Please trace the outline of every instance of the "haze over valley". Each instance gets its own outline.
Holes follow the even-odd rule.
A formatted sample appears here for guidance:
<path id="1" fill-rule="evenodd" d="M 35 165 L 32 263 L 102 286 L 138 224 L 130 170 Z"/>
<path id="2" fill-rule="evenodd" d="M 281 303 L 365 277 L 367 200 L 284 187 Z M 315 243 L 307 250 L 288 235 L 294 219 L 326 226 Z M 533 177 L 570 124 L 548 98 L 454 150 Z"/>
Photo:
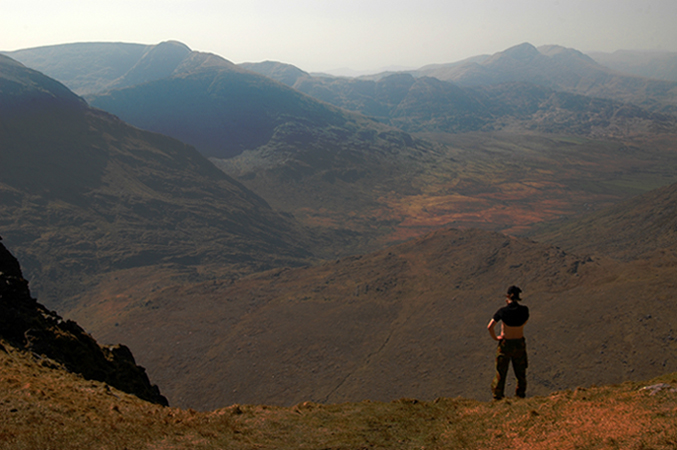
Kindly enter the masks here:
<path id="1" fill-rule="evenodd" d="M 523 43 L 456 61 L 355 77 L 335 76 L 276 61 L 238 63 L 173 40 L 158 43 L 82 42 L 27 48 L 0 53 L 0 247 L 2 319 L 0 353 L 15 377 L 59 378 L 90 396 L 105 396 L 109 385 L 121 391 L 128 411 L 147 411 L 131 395 L 158 405 L 171 404 L 174 418 L 240 416 L 251 405 L 265 405 L 254 417 L 286 406 L 301 411 L 366 401 L 389 402 L 405 398 L 405 405 L 462 397 L 478 404 L 489 400 L 495 347 L 485 328 L 509 285 L 518 284 L 532 313 L 526 332 L 529 345 L 529 396 L 541 399 L 556 391 L 654 379 L 677 371 L 674 269 L 677 265 L 677 85 L 673 52 L 585 52 L 564 46 Z"/>

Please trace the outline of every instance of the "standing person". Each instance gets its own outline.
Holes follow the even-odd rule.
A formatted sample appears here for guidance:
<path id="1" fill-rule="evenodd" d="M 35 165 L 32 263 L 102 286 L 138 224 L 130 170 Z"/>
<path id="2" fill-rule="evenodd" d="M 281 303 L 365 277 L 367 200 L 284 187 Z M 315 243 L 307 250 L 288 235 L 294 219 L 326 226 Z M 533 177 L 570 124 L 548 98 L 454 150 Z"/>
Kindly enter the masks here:
<path id="1" fill-rule="evenodd" d="M 495 400 L 503 399 L 506 377 L 510 362 L 512 362 L 514 372 L 517 379 L 516 397 L 525 398 L 527 385 L 526 370 L 528 365 L 525 340 L 523 333 L 524 326 L 529 318 L 529 308 L 519 303 L 521 290 L 518 286 L 510 286 L 507 291 L 506 298 L 507 305 L 499 309 L 494 315 L 487 327 L 492 338 L 499 342 L 496 354 L 496 374 L 492 384 L 492 393 Z M 494 327 L 501 320 L 501 334 L 497 336 Z"/>

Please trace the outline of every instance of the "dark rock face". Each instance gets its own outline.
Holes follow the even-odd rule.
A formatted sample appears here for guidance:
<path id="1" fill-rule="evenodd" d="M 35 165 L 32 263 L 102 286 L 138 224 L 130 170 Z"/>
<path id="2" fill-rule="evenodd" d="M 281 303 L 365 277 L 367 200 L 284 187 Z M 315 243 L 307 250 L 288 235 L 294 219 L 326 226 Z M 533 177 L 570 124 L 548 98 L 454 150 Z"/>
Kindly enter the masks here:
<path id="1" fill-rule="evenodd" d="M 168 405 L 166 398 L 160 394 L 158 387 L 151 384 L 143 368 L 137 365 L 130 350 L 122 345 L 107 347 L 101 346 L 74 321 L 64 320 L 54 312 L 47 309 L 31 297 L 27 280 L 23 279 L 19 261 L 0 243 L 0 337 L 15 346 L 32 352 L 37 355 L 48 358 L 62 365 L 69 371 L 80 374 L 87 379 L 101 381 L 121 390 L 135 395 L 145 400 L 162 405 Z"/>

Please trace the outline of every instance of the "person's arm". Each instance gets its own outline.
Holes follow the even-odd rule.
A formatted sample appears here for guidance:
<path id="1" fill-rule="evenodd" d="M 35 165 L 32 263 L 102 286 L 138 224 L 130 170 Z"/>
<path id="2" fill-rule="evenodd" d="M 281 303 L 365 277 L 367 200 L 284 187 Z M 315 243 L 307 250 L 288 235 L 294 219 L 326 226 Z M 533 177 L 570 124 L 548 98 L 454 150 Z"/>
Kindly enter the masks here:
<path id="1" fill-rule="evenodd" d="M 495 332 L 495 326 L 498 322 L 492 318 L 487 327 L 489 333 L 494 340 L 499 341 L 503 339 L 503 335 L 501 332 L 501 335 L 497 336 Z"/>

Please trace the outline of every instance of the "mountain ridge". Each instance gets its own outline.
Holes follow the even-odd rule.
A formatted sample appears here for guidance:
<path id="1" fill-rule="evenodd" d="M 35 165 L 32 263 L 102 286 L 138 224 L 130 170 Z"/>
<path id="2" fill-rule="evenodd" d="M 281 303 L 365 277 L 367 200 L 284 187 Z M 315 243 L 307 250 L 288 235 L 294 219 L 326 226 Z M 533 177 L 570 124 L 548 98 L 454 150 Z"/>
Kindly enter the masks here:
<path id="1" fill-rule="evenodd" d="M 578 51 L 557 46 L 542 46 L 543 53 L 530 44 L 524 43 L 494 54 L 478 62 L 448 67 L 429 69 L 420 72 L 421 75 L 430 75 L 462 85 L 495 84 L 508 81 L 525 81 L 572 93 L 634 103 L 649 110 L 674 114 L 677 103 L 677 83 L 637 77 L 613 71 L 599 64 L 592 58 Z M 468 73 L 468 66 L 476 68 Z M 479 78 L 477 70 L 481 70 L 482 74 Z"/>
<path id="2" fill-rule="evenodd" d="M 4 52 L 5 55 L 22 62 L 54 79 L 60 80 L 72 90 L 81 95 L 105 90 L 106 86 L 122 76 L 134 66 L 138 61 L 152 46 L 141 44 L 98 42 L 100 43 L 76 43 L 39 47 L 8 52 Z"/>
<path id="3" fill-rule="evenodd" d="M 377 135 L 388 128 L 370 119 L 347 112 L 311 98 L 274 80 L 243 69 L 215 55 L 192 52 L 171 76 L 126 88 L 86 97 L 92 106 L 106 110 L 136 126 L 175 137 L 196 147 L 206 156 L 224 158 L 235 156 L 243 151 L 274 143 L 277 131 L 293 128 L 302 133 L 297 139 L 304 141 L 323 141 L 323 130 L 340 135 L 352 134 L 344 128 L 365 128 L 358 138 L 366 144 L 389 145 Z M 330 141 L 337 138 L 329 136 Z"/>
<path id="4" fill-rule="evenodd" d="M 499 65 L 494 71 L 509 71 L 513 74 L 500 79 L 480 81 L 476 74 L 472 74 L 473 83 L 459 83 L 433 71 L 429 74 L 422 71 L 391 74 L 368 78 L 313 77 L 306 75 L 296 77 L 292 87 L 311 96 L 336 106 L 372 117 L 408 132 L 449 132 L 492 131 L 504 129 L 616 137 L 647 133 L 645 122 L 655 123 L 660 130 L 675 130 L 675 117 L 670 112 L 655 111 L 650 108 L 628 105 L 624 96 L 617 100 L 608 95 L 603 98 L 596 98 L 578 93 L 574 90 L 561 88 L 562 83 L 552 81 L 554 76 L 564 78 L 566 85 L 577 85 L 584 75 L 563 74 L 549 66 L 566 65 L 571 57 L 575 59 L 585 58 L 585 65 L 597 64 L 578 52 L 553 46 L 550 50 L 552 57 L 541 54 L 535 47 L 527 45 L 527 54 L 546 61 L 547 73 L 539 67 L 532 69 L 525 67 L 525 59 L 513 58 L 509 52 L 486 59 L 486 64 Z M 275 70 L 261 68 L 260 73 L 273 77 L 277 76 Z M 258 71 L 256 64 L 247 64 L 248 69 Z M 517 92 L 525 94 L 523 99 L 518 97 Z"/>

